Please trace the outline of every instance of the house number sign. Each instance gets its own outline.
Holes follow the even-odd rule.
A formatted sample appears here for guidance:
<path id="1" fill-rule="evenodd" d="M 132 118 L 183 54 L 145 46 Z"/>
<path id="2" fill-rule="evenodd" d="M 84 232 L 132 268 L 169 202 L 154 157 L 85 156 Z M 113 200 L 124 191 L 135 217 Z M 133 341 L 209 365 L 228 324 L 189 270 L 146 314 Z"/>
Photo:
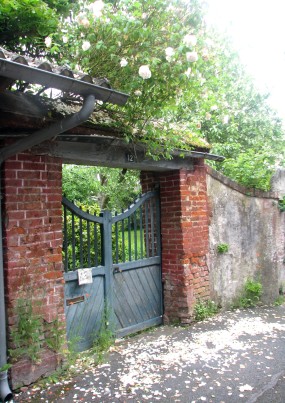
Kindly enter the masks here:
<path id="1" fill-rule="evenodd" d="M 126 156 L 128 162 L 135 162 L 135 155 L 130 153 L 127 153 Z"/>
<path id="2" fill-rule="evenodd" d="M 93 282 L 92 273 L 92 269 L 90 268 L 86 268 L 88 269 L 78 269 L 78 283 L 79 285 L 90 284 Z"/>

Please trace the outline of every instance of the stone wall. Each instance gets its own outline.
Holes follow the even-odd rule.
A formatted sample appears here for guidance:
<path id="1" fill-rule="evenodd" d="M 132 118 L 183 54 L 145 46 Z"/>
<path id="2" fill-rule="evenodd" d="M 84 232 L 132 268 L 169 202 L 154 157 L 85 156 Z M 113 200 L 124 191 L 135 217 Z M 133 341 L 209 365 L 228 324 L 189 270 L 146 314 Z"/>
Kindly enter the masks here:
<path id="1" fill-rule="evenodd" d="M 263 286 L 263 294 L 262 298 L 265 303 L 273 302 L 278 296 L 280 288 L 285 281 L 285 263 L 284 259 L 285 237 L 285 214 L 278 209 L 278 199 L 285 195 L 285 171 L 278 172 L 272 184 L 273 192 L 250 191 L 242 187 L 220 174 L 208 168 L 207 182 L 210 212 L 210 246 L 209 261 L 211 298 L 225 307 L 231 305 L 240 294 L 247 279 L 251 278 L 261 282 Z M 217 248 L 220 243 L 227 243 L 230 249 L 225 253 L 218 253 Z"/>
<path id="2" fill-rule="evenodd" d="M 53 332 L 55 322 L 59 323 L 63 331 L 64 327 L 64 295 L 62 251 L 61 202 L 62 197 L 61 176 L 61 161 L 53 158 L 33 155 L 27 153 L 18 155 L 5 162 L 3 169 L 3 191 L 4 199 L 3 222 L 4 260 L 5 287 L 8 324 L 8 347 L 13 351 L 19 347 L 15 342 L 15 338 L 11 335 L 17 328 L 19 321 L 19 303 L 22 309 L 29 310 L 31 301 L 33 312 L 40 320 L 39 332 L 42 346 L 38 362 L 33 362 L 27 357 L 18 357 L 14 358 L 11 370 L 11 382 L 13 388 L 32 383 L 41 376 L 52 372 L 59 365 L 60 357 L 56 352 L 48 348 L 46 340 L 52 324 Z"/>

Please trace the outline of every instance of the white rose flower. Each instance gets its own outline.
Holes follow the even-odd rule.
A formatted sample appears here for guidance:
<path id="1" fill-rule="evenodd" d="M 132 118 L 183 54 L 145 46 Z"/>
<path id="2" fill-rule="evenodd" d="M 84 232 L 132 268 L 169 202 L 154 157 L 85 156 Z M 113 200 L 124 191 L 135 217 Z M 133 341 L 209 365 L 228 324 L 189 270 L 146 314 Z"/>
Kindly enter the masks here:
<path id="1" fill-rule="evenodd" d="M 188 62 L 196 62 L 198 59 L 198 55 L 196 51 L 191 51 L 193 52 L 187 52 L 186 54 L 186 58 Z"/>
<path id="2" fill-rule="evenodd" d="M 169 63 L 172 59 L 172 56 L 173 58 L 175 52 L 173 48 L 172 47 L 168 47 L 165 49 L 166 59 Z"/>
<path id="3" fill-rule="evenodd" d="M 134 95 L 139 96 L 143 95 L 141 94 L 143 93 L 139 90 L 135 90 L 137 91 L 134 91 Z"/>
<path id="4" fill-rule="evenodd" d="M 82 19 L 81 24 L 83 27 L 88 28 L 90 25 L 90 23 L 87 17 L 86 17 Z"/>
<path id="5" fill-rule="evenodd" d="M 83 41 L 82 48 L 85 52 L 86 51 L 90 48 L 91 45 L 89 41 Z"/>
<path id="6" fill-rule="evenodd" d="M 229 116 L 227 115 L 226 114 L 223 118 L 223 124 L 228 124 L 229 120 Z"/>
<path id="7" fill-rule="evenodd" d="M 183 43 L 188 47 L 192 47 L 196 46 L 197 43 L 197 39 L 195 35 L 191 34 L 186 34 L 188 35 L 185 35 L 183 39 Z"/>
<path id="8" fill-rule="evenodd" d="M 88 28 L 90 25 L 90 23 L 87 17 L 84 13 L 79 13 L 76 19 L 77 23 L 85 27 L 86 28 Z"/>
<path id="9" fill-rule="evenodd" d="M 141 67 L 140 65 L 139 72 L 139 76 L 143 78 L 144 79 L 149 79 L 151 76 L 151 72 L 148 65 L 142 65 Z"/>
<path id="10" fill-rule="evenodd" d="M 122 58 L 120 62 L 120 66 L 123 67 L 127 66 L 128 65 L 128 61 L 124 58 Z"/>
<path id="11" fill-rule="evenodd" d="M 185 71 L 185 75 L 189 78 L 190 78 L 191 72 L 192 71 L 190 67 Z"/>
<path id="12" fill-rule="evenodd" d="M 68 37 L 67 36 L 63 36 L 62 39 L 63 43 L 67 43 L 68 41 Z"/>
<path id="13" fill-rule="evenodd" d="M 46 37 L 45 39 L 45 43 L 46 47 L 51 47 L 52 41 L 51 37 Z"/>
<path id="14" fill-rule="evenodd" d="M 99 0 L 98 0 L 93 3 L 90 4 L 88 8 L 90 9 L 92 13 L 95 18 L 98 18 L 102 16 L 102 11 L 104 7 L 104 5 L 103 1 Z"/>
<path id="15" fill-rule="evenodd" d="M 212 105 L 214 106 L 211 106 L 210 110 L 212 111 L 216 111 L 218 108 L 218 106 L 216 105 Z"/>

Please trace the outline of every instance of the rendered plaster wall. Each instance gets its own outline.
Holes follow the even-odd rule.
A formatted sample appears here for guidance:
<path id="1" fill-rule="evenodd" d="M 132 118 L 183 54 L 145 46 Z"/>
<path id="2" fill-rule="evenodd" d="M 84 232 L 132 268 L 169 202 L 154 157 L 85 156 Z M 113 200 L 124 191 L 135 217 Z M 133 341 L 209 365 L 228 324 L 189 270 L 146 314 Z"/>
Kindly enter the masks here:
<path id="1" fill-rule="evenodd" d="M 233 303 L 239 296 L 247 279 L 251 278 L 261 282 L 263 286 L 263 294 L 262 298 L 265 303 L 273 302 L 279 296 L 279 289 L 285 281 L 285 234 L 285 213 L 280 212 L 277 201 L 285 195 L 285 170 L 279 171 L 272 180 L 272 192 L 251 192 L 225 177 L 209 168 L 207 177 L 207 181 L 210 215 L 210 225 L 209 230 L 210 240 L 209 269 L 211 297 L 225 308 Z M 222 243 L 228 244 L 229 250 L 225 253 L 217 253 L 217 246 Z"/>

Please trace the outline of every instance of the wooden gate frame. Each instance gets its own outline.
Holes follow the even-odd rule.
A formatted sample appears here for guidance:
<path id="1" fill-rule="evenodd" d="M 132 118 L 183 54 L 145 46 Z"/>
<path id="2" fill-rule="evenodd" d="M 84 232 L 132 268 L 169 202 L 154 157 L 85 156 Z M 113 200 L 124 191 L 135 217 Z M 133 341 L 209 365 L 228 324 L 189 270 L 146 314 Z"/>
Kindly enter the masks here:
<path id="1" fill-rule="evenodd" d="M 100 266 L 92 266 L 92 277 L 104 276 L 104 297 L 111 315 L 115 315 L 114 302 L 114 276 L 136 268 L 144 268 L 158 266 L 160 271 L 159 300 L 159 304 L 158 314 L 151 318 L 149 318 L 143 322 L 122 328 L 116 331 L 116 335 L 120 337 L 162 323 L 163 306 L 161 272 L 161 251 L 160 228 L 160 212 L 159 191 L 155 190 L 145 194 L 126 210 L 122 213 L 114 216 L 107 209 L 97 216 L 84 212 L 68 200 L 64 198 L 62 203 L 64 207 L 64 234 L 67 233 L 66 220 L 66 210 L 71 211 L 75 216 L 79 216 L 83 219 L 100 225 L 102 238 L 102 253 L 103 259 Z M 152 229 L 150 234 L 148 232 L 148 221 L 145 225 L 146 246 L 148 243 L 148 237 L 150 236 L 152 256 L 147 252 L 147 257 L 145 258 L 120 262 L 119 261 L 113 262 L 112 253 L 112 226 L 130 217 L 149 199 L 155 199 L 155 213 L 151 212 L 152 221 L 154 221 L 154 216 L 156 221 L 151 223 Z M 77 281 L 78 275 L 77 268 L 73 267 L 72 271 L 68 271 L 67 248 L 66 235 L 65 234 L 63 249 L 65 252 L 65 272 L 64 276 L 66 283 L 73 281 Z M 85 301 L 79 296 L 75 296 L 73 300 L 75 304 Z M 65 295 L 65 304 L 67 311 L 69 303 Z M 154 245 L 154 230 L 156 234 L 156 244 Z"/>

